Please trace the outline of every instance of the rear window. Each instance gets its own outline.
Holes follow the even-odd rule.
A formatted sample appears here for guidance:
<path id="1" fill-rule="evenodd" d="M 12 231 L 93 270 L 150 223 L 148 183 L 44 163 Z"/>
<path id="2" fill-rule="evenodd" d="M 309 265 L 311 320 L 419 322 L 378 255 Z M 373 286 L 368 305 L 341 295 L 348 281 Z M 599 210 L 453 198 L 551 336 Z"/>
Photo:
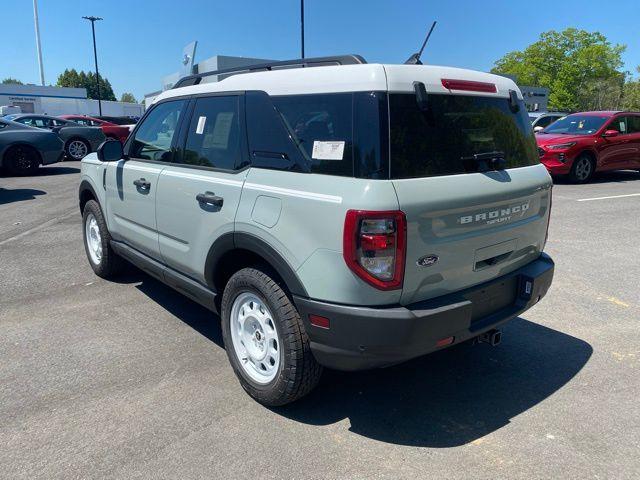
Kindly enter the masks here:
<path id="1" fill-rule="evenodd" d="M 505 169 L 529 166 L 539 163 L 535 139 L 526 109 L 521 101 L 519 111 L 515 113 L 511 111 L 508 99 L 476 96 L 430 94 L 428 111 L 419 110 L 415 94 L 389 94 L 391 178 L 410 178 L 460 174 L 468 172 L 468 156 L 491 152 L 500 152 L 506 163 Z"/>

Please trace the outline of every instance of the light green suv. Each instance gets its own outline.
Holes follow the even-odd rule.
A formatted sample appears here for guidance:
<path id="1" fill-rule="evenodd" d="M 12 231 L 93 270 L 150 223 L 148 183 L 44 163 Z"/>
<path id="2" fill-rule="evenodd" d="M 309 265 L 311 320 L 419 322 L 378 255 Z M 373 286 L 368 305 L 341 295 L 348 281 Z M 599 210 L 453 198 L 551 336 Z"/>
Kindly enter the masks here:
<path id="1" fill-rule="evenodd" d="M 117 273 L 123 258 L 220 315 L 228 358 L 244 389 L 259 402 L 277 406 L 296 400 L 314 388 L 324 367 L 350 371 L 391 365 L 470 339 L 499 343 L 499 326 L 537 303 L 552 283 L 554 264 L 544 251 L 550 212 L 552 181 L 539 161 L 532 129 L 518 87 L 508 78 L 466 70 L 433 66 L 368 64 L 359 56 L 344 56 L 283 62 L 235 71 L 211 72 L 187 77 L 154 100 L 124 146 L 109 141 L 83 160 L 79 195 L 87 257 L 97 275 L 108 278 Z"/>

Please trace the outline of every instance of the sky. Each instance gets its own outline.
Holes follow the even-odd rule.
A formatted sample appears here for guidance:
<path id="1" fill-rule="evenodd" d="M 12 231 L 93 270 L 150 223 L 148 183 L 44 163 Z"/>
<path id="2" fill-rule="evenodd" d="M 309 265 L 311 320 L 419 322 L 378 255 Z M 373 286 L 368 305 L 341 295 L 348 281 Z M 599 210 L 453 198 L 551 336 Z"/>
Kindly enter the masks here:
<path id="1" fill-rule="evenodd" d="M 118 98 L 124 92 L 132 92 L 139 101 L 147 93 L 160 89 L 162 77 L 179 70 L 183 46 L 197 39 L 196 62 L 218 54 L 224 55 L 279 59 L 300 58 L 299 0 L 38 0 L 45 79 L 46 84 L 54 84 L 65 68 L 94 70 L 90 23 L 80 17 L 92 15 L 103 17 L 103 21 L 95 23 L 100 74 L 109 79 Z M 432 21 L 437 20 L 438 24 L 423 56 L 423 62 L 487 71 L 499 57 L 510 51 L 523 49 L 547 30 L 574 27 L 604 33 L 612 43 L 626 44 L 625 69 L 633 72 L 640 63 L 640 0 L 618 0 L 608 3 L 601 0 L 449 0 L 305 0 L 305 51 L 307 57 L 351 53 L 361 54 L 368 62 L 401 63 L 418 49 Z M 0 0 L 3 39 L 0 43 L 0 79 L 11 76 L 27 83 L 39 83 L 34 30 L 32 0 Z"/>

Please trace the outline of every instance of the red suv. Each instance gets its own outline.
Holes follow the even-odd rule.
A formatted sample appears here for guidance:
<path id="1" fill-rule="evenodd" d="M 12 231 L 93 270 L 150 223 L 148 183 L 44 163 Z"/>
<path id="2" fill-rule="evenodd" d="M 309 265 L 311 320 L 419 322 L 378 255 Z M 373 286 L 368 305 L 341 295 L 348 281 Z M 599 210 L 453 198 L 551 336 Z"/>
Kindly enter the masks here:
<path id="1" fill-rule="evenodd" d="M 640 113 L 603 111 L 578 113 L 567 116 L 550 125 L 536 135 L 540 160 L 552 175 L 568 175 L 574 183 L 584 183 L 590 180 L 596 171 L 623 169 L 640 169 Z"/>
<path id="2" fill-rule="evenodd" d="M 87 126 L 97 126 L 101 128 L 107 139 L 116 139 L 124 144 L 130 132 L 128 127 L 119 125 L 103 120 L 92 117 L 80 115 L 62 115 L 58 117 L 68 120 Z"/>

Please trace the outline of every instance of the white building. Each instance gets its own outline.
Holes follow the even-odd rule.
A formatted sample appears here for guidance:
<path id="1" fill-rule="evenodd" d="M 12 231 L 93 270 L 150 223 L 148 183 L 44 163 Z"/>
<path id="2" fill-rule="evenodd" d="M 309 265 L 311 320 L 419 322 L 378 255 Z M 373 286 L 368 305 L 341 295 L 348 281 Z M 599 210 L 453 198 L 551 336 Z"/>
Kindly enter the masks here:
<path id="1" fill-rule="evenodd" d="M 66 114 L 79 114 L 93 116 L 99 115 L 98 101 L 87 98 L 86 89 L 49 86 L 6 84 L 0 84 L 0 106 L 9 105 L 20 107 L 22 113 L 30 113 L 45 114 L 54 116 Z M 143 106 L 139 104 L 109 101 L 102 100 L 102 114 L 109 116 L 141 116 L 144 110 Z"/>

